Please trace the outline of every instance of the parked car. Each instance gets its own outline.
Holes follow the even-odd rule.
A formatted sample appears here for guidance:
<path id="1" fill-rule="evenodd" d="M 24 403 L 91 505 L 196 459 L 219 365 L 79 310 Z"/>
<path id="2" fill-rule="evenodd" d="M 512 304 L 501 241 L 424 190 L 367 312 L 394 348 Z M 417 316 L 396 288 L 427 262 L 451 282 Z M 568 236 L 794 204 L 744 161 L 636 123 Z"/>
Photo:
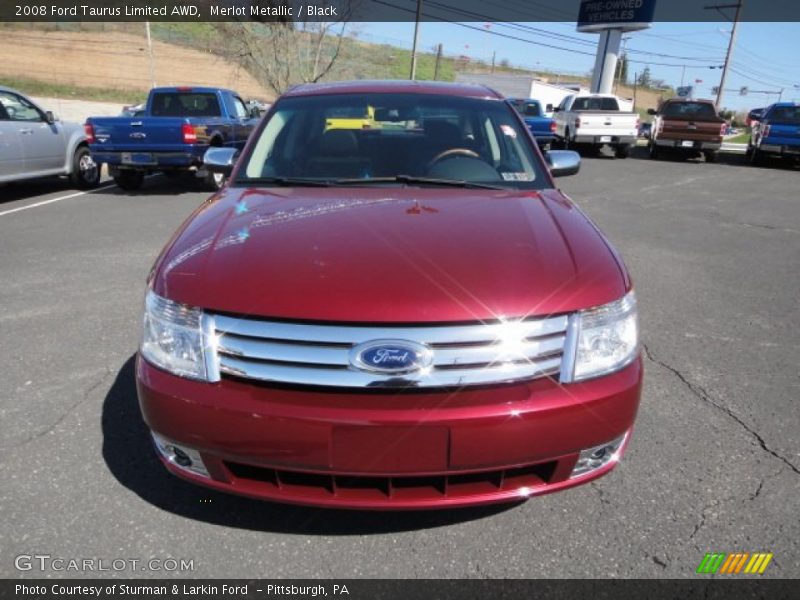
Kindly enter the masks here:
<path id="1" fill-rule="evenodd" d="M 228 184 L 180 227 L 155 264 L 147 283 L 143 339 L 135 368 L 139 402 L 165 468 L 192 482 L 218 490 L 269 500 L 319 506 L 370 509 L 428 509 L 513 501 L 586 483 L 610 471 L 626 450 L 640 398 L 643 368 L 638 345 L 636 299 L 624 263 L 595 225 L 554 183 L 553 177 L 577 173 L 581 158 L 573 151 L 551 151 L 542 157 L 511 105 L 482 86 L 402 81 L 300 85 L 283 94 L 240 155 L 232 147 L 207 150 L 206 167 L 229 176 Z M 326 129 L 330 114 L 359 113 L 373 105 L 376 129 Z"/>
<path id="2" fill-rule="evenodd" d="M 50 176 L 66 175 L 74 185 L 82 189 L 97 187 L 100 180 L 100 169 L 92 158 L 81 124 L 60 121 L 52 112 L 45 110 L 23 94 L 10 88 L 0 87 L 0 183 Z"/>
<path id="3" fill-rule="evenodd" d="M 257 114 L 263 116 L 269 109 L 271 105 L 260 100 L 256 99 L 251 99 L 246 102 L 246 106 L 249 111 L 255 116 Z"/>
<path id="4" fill-rule="evenodd" d="M 602 94 L 572 94 L 565 97 L 555 111 L 554 117 L 556 125 L 555 130 L 558 145 L 563 148 L 584 147 L 600 148 L 606 146 L 612 147 L 617 158 L 627 158 L 638 134 L 640 120 L 637 113 L 620 110 L 620 99 L 614 95 Z"/>
<path id="5" fill-rule="evenodd" d="M 649 139 L 651 135 L 652 129 L 652 124 L 650 123 L 644 122 L 640 124 L 638 132 L 638 137 Z"/>
<path id="6" fill-rule="evenodd" d="M 126 190 L 137 190 L 142 184 L 146 174 L 160 171 L 172 177 L 190 171 L 202 179 L 210 190 L 217 190 L 223 185 L 224 178 L 203 168 L 203 156 L 208 147 L 228 147 L 242 149 L 260 114 L 257 110 L 249 111 L 237 93 L 227 89 L 199 87 L 164 87 L 151 89 L 143 115 L 132 117 L 90 117 L 85 124 L 85 130 L 95 162 L 107 164 L 111 175 L 119 187 Z"/>
<path id="7" fill-rule="evenodd" d="M 135 117 L 144 116 L 146 108 L 146 103 L 141 103 L 136 105 L 128 105 L 124 106 L 119 116 L 131 117 Z"/>
<path id="8" fill-rule="evenodd" d="M 545 115 L 542 105 L 538 100 L 532 99 L 527 99 L 513 98 L 509 100 L 522 117 L 529 130 L 533 135 L 540 147 L 548 149 L 555 138 L 555 123 L 554 119 Z"/>
<path id="9" fill-rule="evenodd" d="M 648 113 L 655 116 L 653 130 L 648 148 L 650 157 L 657 160 L 664 151 L 686 157 L 704 156 L 707 163 L 715 161 L 721 146 L 728 124 L 717 112 L 714 102 L 710 100 L 693 100 L 675 98 L 663 102 L 658 109 L 649 109 Z"/>
<path id="10" fill-rule="evenodd" d="M 787 158 L 800 159 L 800 104 L 789 102 L 780 102 L 766 108 L 751 112 L 748 118 L 753 122 L 751 136 L 747 150 L 748 156 L 752 164 L 759 164 L 768 158 L 783 157 Z"/>

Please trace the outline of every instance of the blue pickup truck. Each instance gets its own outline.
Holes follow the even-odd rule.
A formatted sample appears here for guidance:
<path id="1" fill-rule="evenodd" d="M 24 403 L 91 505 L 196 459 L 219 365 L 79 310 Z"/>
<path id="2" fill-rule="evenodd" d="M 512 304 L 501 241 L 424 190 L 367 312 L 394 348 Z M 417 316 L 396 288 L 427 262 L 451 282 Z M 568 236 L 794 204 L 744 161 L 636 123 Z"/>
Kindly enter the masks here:
<path id="1" fill-rule="evenodd" d="M 85 131 L 95 164 L 105 163 L 118 186 L 125 190 L 137 190 L 147 174 L 159 171 L 173 178 L 187 172 L 193 172 L 209 190 L 218 190 L 224 182 L 224 176 L 203 169 L 203 157 L 208 147 L 233 147 L 241 150 L 258 121 L 255 111 L 248 109 L 238 94 L 228 89 L 197 87 L 163 87 L 151 89 L 143 115 L 122 117 L 90 117 L 85 123 Z"/>
<path id="2" fill-rule="evenodd" d="M 791 158 L 800 161 L 800 104 L 788 102 L 774 103 L 768 107 L 751 111 L 748 117 L 752 124 L 751 138 L 747 150 L 751 163 L 755 165 L 761 164 L 767 156 Z"/>
<path id="3" fill-rule="evenodd" d="M 529 130 L 533 135 L 540 147 L 547 148 L 555 139 L 556 124 L 554 119 L 546 116 L 541 104 L 538 100 L 530 99 L 511 98 L 509 101 L 520 114 Z"/>

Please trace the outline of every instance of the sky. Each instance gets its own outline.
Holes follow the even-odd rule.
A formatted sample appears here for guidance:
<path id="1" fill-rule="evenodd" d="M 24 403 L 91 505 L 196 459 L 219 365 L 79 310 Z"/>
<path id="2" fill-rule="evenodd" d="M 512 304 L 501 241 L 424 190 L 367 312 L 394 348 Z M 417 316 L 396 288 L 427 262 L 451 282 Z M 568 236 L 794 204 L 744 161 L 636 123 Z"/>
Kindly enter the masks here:
<path id="1" fill-rule="evenodd" d="M 497 62 L 505 58 L 514 66 L 584 75 L 593 68 L 598 34 L 578 33 L 574 23 L 453 23 L 425 22 L 420 25 L 419 48 L 429 51 L 442 42 L 445 55 L 463 55 L 489 61 L 495 52 Z M 778 100 L 778 92 L 783 88 L 782 101 L 800 100 L 800 23 L 764 23 L 742 22 L 739 26 L 722 102 L 723 108 L 745 110 L 764 106 Z M 713 98 L 712 87 L 719 84 L 722 70 L 707 67 L 723 65 L 732 25 L 729 21 L 694 23 L 676 23 L 656 22 L 649 29 L 625 34 L 625 48 L 630 51 L 629 74 L 649 66 L 652 78 L 661 79 L 670 86 L 695 84 L 695 97 Z M 413 40 L 414 22 L 352 23 L 353 30 L 364 40 L 410 48 Z M 748 87 L 747 95 L 739 95 L 742 87 Z"/>

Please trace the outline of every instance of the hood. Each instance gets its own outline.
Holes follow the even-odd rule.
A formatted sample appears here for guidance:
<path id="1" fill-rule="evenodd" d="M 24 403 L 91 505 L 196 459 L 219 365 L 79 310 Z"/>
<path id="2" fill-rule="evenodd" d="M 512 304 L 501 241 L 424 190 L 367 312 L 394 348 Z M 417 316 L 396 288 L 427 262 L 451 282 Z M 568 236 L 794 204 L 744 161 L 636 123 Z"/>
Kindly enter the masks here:
<path id="1" fill-rule="evenodd" d="M 175 301 L 234 314 L 302 320 L 384 323 L 401 322 L 457 322 L 560 313 L 603 304 L 621 297 L 629 286 L 623 268 L 597 229 L 565 196 L 554 190 L 539 192 L 384 187 L 380 188 L 299 188 L 257 189 L 228 188 L 193 214 L 165 250 L 154 268 L 154 291 Z"/>

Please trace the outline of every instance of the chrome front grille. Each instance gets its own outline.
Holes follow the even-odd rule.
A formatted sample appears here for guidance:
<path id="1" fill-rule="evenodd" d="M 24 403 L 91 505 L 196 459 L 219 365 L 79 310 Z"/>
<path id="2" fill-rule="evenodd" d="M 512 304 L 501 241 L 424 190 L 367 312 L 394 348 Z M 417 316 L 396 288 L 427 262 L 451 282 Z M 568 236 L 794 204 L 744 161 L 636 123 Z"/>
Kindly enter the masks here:
<path id="1" fill-rule="evenodd" d="M 558 373 L 560 369 L 568 321 L 567 316 L 560 316 L 485 324 L 481 323 L 455 326 L 394 326 L 390 327 L 319 325 L 237 318 L 224 315 L 207 315 L 210 330 L 215 331 L 215 360 L 219 373 L 251 379 L 289 384 L 351 388 L 390 387 L 443 387 L 493 384 L 531 379 Z M 401 340 L 424 345 L 432 351 L 432 366 L 407 373 L 380 373 L 356 367 L 351 361 L 351 351 L 357 345 L 376 340 Z"/>

